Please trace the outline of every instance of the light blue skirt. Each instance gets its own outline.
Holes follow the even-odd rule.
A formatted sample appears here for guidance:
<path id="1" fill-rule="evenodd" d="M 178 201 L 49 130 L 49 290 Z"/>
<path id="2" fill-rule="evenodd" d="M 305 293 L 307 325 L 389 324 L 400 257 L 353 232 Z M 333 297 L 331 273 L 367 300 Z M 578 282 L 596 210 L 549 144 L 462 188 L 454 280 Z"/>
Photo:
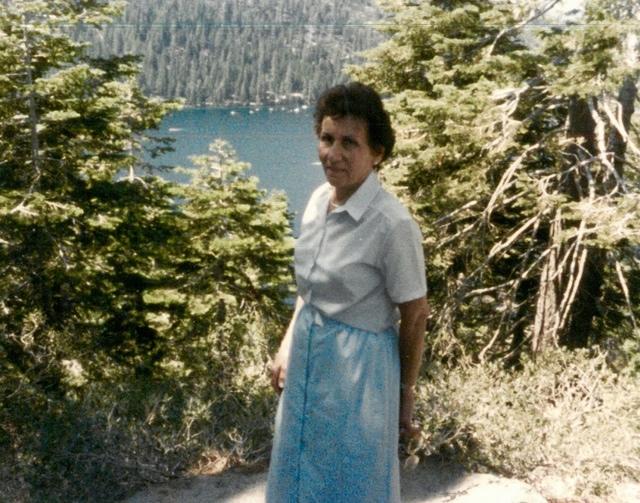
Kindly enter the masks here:
<path id="1" fill-rule="evenodd" d="M 277 410 L 274 440 L 267 485 L 267 503 L 359 503 L 396 503 L 400 501 L 398 455 L 399 363 L 397 332 L 391 328 L 381 333 L 368 332 L 322 316 L 315 308 L 306 304 L 299 314 L 294 331 L 285 386 Z"/>

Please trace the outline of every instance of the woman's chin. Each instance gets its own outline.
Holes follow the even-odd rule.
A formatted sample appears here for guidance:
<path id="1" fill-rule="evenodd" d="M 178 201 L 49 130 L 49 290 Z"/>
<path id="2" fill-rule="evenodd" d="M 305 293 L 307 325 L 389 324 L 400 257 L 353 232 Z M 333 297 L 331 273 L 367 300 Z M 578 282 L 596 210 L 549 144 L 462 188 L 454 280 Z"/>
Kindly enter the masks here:
<path id="1" fill-rule="evenodd" d="M 325 172 L 325 177 L 328 183 L 333 186 L 335 187 L 340 186 L 341 182 L 339 176 Z"/>

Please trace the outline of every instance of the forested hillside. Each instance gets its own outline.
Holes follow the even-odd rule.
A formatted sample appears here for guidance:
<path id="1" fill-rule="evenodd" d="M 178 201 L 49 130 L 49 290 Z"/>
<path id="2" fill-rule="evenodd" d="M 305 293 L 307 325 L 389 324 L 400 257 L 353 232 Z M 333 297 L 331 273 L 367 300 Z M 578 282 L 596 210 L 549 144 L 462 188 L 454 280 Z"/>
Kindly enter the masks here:
<path id="1" fill-rule="evenodd" d="M 140 85 L 146 93 L 171 98 L 183 97 L 192 105 L 297 102 L 311 102 L 323 88 L 345 79 L 341 68 L 357 59 L 357 53 L 378 44 L 383 37 L 370 25 L 381 17 L 374 0 L 313 0 L 138 0 L 129 2 L 123 17 L 105 30 L 91 32 L 89 38 L 100 56 L 131 53 L 143 56 Z"/>

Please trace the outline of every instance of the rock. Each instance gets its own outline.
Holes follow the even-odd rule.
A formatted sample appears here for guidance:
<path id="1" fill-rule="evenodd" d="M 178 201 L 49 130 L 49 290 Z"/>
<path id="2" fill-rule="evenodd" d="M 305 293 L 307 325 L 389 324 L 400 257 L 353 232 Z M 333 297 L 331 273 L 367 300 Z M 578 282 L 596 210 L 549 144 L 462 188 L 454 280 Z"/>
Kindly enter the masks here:
<path id="1" fill-rule="evenodd" d="M 640 502 L 640 483 L 634 482 L 628 482 L 617 485 L 610 496 L 609 501 L 612 503 L 623 503 Z"/>
<path id="2" fill-rule="evenodd" d="M 536 484 L 540 491 L 549 499 L 560 501 L 572 499 L 576 491 L 576 482 L 571 478 L 558 475 L 548 475 L 544 477 Z"/>

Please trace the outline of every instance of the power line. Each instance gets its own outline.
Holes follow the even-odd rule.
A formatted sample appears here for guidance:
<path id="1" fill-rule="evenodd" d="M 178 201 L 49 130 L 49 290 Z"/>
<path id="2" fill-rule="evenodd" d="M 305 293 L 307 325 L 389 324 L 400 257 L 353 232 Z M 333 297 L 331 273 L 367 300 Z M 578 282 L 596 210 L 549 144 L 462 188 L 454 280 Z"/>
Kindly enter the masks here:
<path id="1" fill-rule="evenodd" d="M 234 23 L 212 22 L 195 22 L 187 21 L 185 22 L 147 23 L 109 23 L 104 27 L 121 28 L 149 28 L 153 29 L 169 27 L 174 28 L 192 28 L 203 27 L 227 29 L 237 29 L 252 28 L 256 29 L 275 28 L 288 28 L 292 29 L 303 28 L 322 28 L 331 29 L 354 28 L 385 28 L 406 26 L 400 23 L 385 22 L 347 23 L 303 23 L 283 22 L 261 23 Z M 525 25 L 521 28 L 549 28 L 582 29 L 590 27 L 603 27 L 619 26 L 640 28 L 640 21 L 617 21 L 615 22 L 591 22 L 583 23 L 575 22 L 553 23 L 538 23 Z M 509 28 L 509 26 L 494 24 L 487 24 L 483 27 L 499 29 Z M 421 26 L 425 27 L 438 26 L 434 23 L 426 22 L 424 23 L 412 23 L 411 26 Z M 61 26 L 74 27 L 78 25 L 62 24 Z M 84 25 L 93 28 L 94 26 Z"/>

